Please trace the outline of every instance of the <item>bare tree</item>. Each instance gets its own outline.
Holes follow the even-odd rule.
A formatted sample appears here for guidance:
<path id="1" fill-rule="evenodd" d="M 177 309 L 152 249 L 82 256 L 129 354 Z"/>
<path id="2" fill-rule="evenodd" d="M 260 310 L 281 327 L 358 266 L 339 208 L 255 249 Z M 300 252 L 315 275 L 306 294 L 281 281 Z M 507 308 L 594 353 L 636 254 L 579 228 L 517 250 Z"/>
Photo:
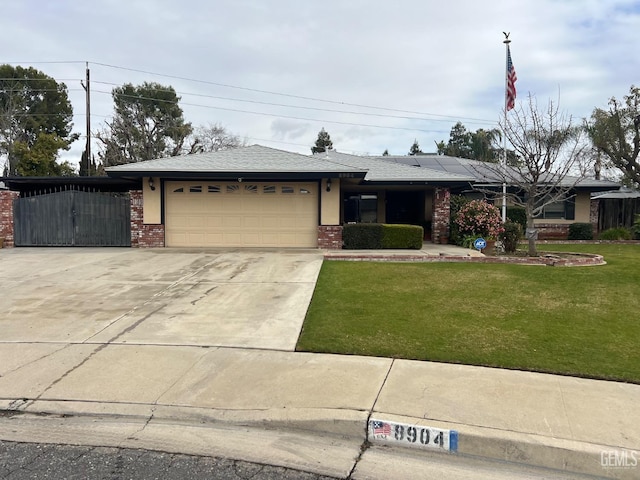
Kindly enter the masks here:
<path id="1" fill-rule="evenodd" d="M 247 139 L 242 139 L 238 136 L 228 132 L 226 128 L 218 123 L 205 126 L 196 127 L 194 134 L 187 140 L 188 147 L 184 151 L 190 154 L 197 153 L 212 152 L 247 146 Z"/>
<path id="2" fill-rule="evenodd" d="M 545 208 L 554 203 L 567 200 L 573 195 L 572 191 L 585 175 L 581 168 L 580 158 L 587 145 L 581 139 L 582 128 L 572 124 L 572 117 L 560 112 L 557 105 L 553 101 L 549 101 L 545 109 L 540 109 L 534 96 L 529 95 L 527 102 L 523 104 L 501 119 L 500 126 L 507 140 L 519 158 L 518 166 L 505 166 L 500 164 L 482 163 L 475 167 L 478 172 L 484 179 L 475 185 L 478 190 L 495 195 L 501 184 L 507 184 L 507 198 L 512 205 L 523 207 L 526 213 L 527 223 L 528 253 L 531 257 L 537 255 L 535 226 L 534 219 L 542 214 Z"/>

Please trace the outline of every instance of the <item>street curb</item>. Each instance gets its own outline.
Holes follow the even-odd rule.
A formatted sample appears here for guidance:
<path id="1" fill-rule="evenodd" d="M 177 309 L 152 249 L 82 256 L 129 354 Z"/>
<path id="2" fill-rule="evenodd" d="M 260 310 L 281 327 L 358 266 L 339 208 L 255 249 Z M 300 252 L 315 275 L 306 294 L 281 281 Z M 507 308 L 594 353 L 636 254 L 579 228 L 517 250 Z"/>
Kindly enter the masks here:
<path id="1" fill-rule="evenodd" d="M 456 430 L 458 434 L 458 453 L 448 452 L 442 454 L 476 457 L 537 467 L 542 467 L 569 473 L 584 474 L 597 477 L 624 480 L 636 480 L 640 471 L 640 463 L 635 468 L 605 467 L 601 464 L 603 452 L 630 452 L 631 450 L 615 446 L 583 442 L 534 434 L 502 430 L 491 428 L 459 424 L 374 412 L 376 419 L 418 426 L 427 426 L 447 430 Z M 391 448 L 417 449 L 410 444 L 397 443 Z M 371 443 L 377 443 L 372 438 Z"/>
<path id="2" fill-rule="evenodd" d="M 10 403 L 15 405 L 15 401 L 1 400 L 0 406 L 2 417 L 23 415 L 47 417 L 80 417 L 129 422 L 208 427 L 221 427 L 230 426 L 271 431 L 281 430 L 339 437 L 364 443 L 368 441 L 374 444 L 380 443 L 367 436 L 369 412 L 352 410 L 320 409 L 280 409 L 230 410 L 160 405 L 38 400 L 21 409 L 7 408 Z M 375 419 L 418 426 L 458 431 L 458 452 L 440 452 L 446 455 L 476 457 L 599 477 L 623 480 L 636 480 L 640 465 L 635 468 L 607 467 L 602 466 L 602 452 L 621 452 L 630 450 L 615 446 L 597 444 L 520 432 L 511 431 L 374 412 Z M 400 443 L 392 444 L 382 443 L 389 448 L 417 450 L 414 445 Z"/>

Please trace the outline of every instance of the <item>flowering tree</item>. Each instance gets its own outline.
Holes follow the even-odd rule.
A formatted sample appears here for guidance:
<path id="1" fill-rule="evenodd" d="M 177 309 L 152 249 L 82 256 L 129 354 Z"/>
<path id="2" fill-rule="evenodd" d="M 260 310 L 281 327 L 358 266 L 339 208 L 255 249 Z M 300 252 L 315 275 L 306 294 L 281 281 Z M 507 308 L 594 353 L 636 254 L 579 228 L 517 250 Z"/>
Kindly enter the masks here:
<path id="1" fill-rule="evenodd" d="M 458 227 L 461 235 L 482 237 L 487 238 L 497 238 L 504 230 L 500 212 L 497 207 L 483 200 L 473 200 L 460 208 L 453 220 Z"/>

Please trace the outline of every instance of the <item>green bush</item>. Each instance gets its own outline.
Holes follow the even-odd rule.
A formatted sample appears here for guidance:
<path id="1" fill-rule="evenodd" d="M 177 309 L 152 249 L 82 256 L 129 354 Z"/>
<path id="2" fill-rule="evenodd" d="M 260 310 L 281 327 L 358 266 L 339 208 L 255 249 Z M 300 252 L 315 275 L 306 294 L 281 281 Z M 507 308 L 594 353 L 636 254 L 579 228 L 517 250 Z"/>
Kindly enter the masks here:
<path id="1" fill-rule="evenodd" d="M 514 206 L 507 206 L 507 219 L 520 225 L 521 227 L 521 231 L 525 233 L 527 224 L 526 211 L 524 207 Z"/>
<path id="2" fill-rule="evenodd" d="M 366 223 L 359 223 L 357 224 L 346 224 L 343 228 L 343 243 L 345 249 L 382 249 L 382 224 Z"/>
<path id="3" fill-rule="evenodd" d="M 423 227 L 414 225 L 388 224 L 361 223 L 357 224 L 348 224 L 343 226 L 343 243 L 345 249 L 421 249 L 423 242 Z"/>
<path id="4" fill-rule="evenodd" d="M 591 223 L 574 223 L 569 226 L 568 240 L 593 240 L 593 228 Z"/>
<path id="5" fill-rule="evenodd" d="M 611 228 L 604 231 L 600 234 L 599 238 L 602 240 L 631 240 L 632 236 L 630 231 L 625 228 L 622 227 L 618 228 Z"/>
<path id="6" fill-rule="evenodd" d="M 517 249 L 519 242 L 523 235 L 523 231 L 520 223 L 511 220 L 507 220 L 504 225 L 504 231 L 498 236 L 503 245 L 505 253 L 515 253 Z"/>
<path id="7" fill-rule="evenodd" d="M 423 230 L 422 226 L 398 224 L 382 224 L 382 248 L 393 249 L 418 249 L 422 248 L 423 242 Z"/>
<path id="8" fill-rule="evenodd" d="M 634 234 L 634 238 L 640 240 L 640 214 L 636 214 L 635 219 L 634 226 L 633 224 L 632 230 Z"/>

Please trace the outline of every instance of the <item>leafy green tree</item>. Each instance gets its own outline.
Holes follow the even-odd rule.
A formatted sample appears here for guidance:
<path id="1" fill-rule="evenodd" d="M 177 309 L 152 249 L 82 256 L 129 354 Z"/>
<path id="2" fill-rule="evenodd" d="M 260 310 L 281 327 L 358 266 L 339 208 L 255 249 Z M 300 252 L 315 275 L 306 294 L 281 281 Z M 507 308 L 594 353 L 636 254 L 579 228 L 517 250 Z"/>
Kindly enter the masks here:
<path id="1" fill-rule="evenodd" d="M 624 96 L 622 102 L 613 97 L 609 100 L 609 110 L 595 108 L 590 119 L 585 125 L 586 130 L 595 148 L 606 155 L 611 164 L 622 172 L 626 182 L 640 186 L 640 164 L 638 160 L 640 152 L 640 88 L 631 85 L 629 94 Z"/>
<path id="2" fill-rule="evenodd" d="M 33 153 L 32 158 L 41 158 L 43 143 L 47 143 L 47 148 L 57 145 L 58 149 L 55 153 L 54 158 L 60 149 L 67 149 L 80 135 L 71 133 L 73 126 L 72 122 L 73 110 L 69 99 L 66 85 L 31 67 L 5 65 L 0 65 L 0 154 L 8 158 L 6 170 L 9 175 L 18 174 L 18 165 L 19 157 L 15 149 L 19 150 L 21 159 L 30 158 L 25 149 L 34 148 L 37 142 L 41 142 L 40 151 Z M 39 139 L 41 134 L 53 135 L 56 141 Z M 21 172 L 29 170 L 21 168 Z"/>
<path id="3" fill-rule="evenodd" d="M 424 153 L 421 150 L 417 139 L 414 139 L 414 141 L 410 148 L 408 155 L 413 156 Z"/>
<path id="4" fill-rule="evenodd" d="M 312 154 L 325 152 L 328 148 L 330 150 L 334 147 L 330 137 L 329 133 L 323 128 L 319 132 L 314 146 L 311 147 Z"/>
<path id="5" fill-rule="evenodd" d="M 105 122 L 108 128 L 96 135 L 103 147 L 99 155 L 104 166 L 124 164 L 177 155 L 182 153 L 185 141 L 192 132 L 191 123 L 186 123 L 179 103 L 180 99 L 172 87 L 146 82 L 138 86 L 127 84 L 113 89 L 114 111 L 112 123 Z"/>
<path id="6" fill-rule="evenodd" d="M 27 142 L 23 141 L 18 141 L 14 143 L 13 150 L 14 157 L 16 160 L 16 169 L 15 173 L 20 176 L 74 176 L 75 172 L 72 166 L 67 162 L 61 164 L 56 161 L 60 149 L 69 149 L 67 142 L 56 135 L 51 133 L 39 133 L 33 145 L 29 146 Z"/>
<path id="7" fill-rule="evenodd" d="M 503 149 L 497 145 L 502 138 L 502 135 L 499 129 L 490 129 L 492 130 L 479 129 L 475 132 L 467 131 L 466 127 L 460 122 L 457 122 L 451 130 L 448 142 L 441 141 L 436 143 L 438 154 L 495 163 L 500 161 Z M 508 163 L 512 164 L 514 159 L 513 151 L 508 152 Z"/>

